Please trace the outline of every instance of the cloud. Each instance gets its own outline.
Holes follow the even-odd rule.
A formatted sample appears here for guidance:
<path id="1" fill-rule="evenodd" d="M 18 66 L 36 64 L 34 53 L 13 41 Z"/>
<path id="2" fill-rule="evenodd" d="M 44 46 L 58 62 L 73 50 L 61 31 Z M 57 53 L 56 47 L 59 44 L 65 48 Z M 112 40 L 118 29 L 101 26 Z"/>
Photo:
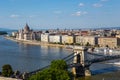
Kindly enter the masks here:
<path id="1" fill-rule="evenodd" d="M 84 3 L 80 3 L 79 6 L 82 7 L 86 5 Z"/>
<path id="2" fill-rule="evenodd" d="M 84 15 L 89 13 L 85 11 L 81 13 Z"/>
<path id="3" fill-rule="evenodd" d="M 72 14 L 74 16 L 79 16 L 87 14 L 89 12 L 83 11 L 78 11 Z"/>
<path id="4" fill-rule="evenodd" d="M 61 14 L 63 12 L 61 11 L 55 11 L 52 13 L 57 14 Z"/>
<path id="5" fill-rule="evenodd" d="M 16 18 L 20 17 L 20 15 L 14 14 L 10 15 L 11 18 Z"/>
<path id="6" fill-rule="evenodd" d="M 74 14 L 74 15 L 79 16 L 81 16 L 81 11 L 79 11 Z"/>
<path id="7" fill-rule="evenodd" d="M 102 2 L 106 2 L 110 0 L 100 0 L 101 2 L 93 4 L 93 7 L 100 8 L 98 7 L 103 7 L 103 6 Z"/>
<path id="8" fill-rule="evenodd" d="M 97 7 L 102 7 L 103 5 L 99 3 L 95 3 L 94 5 L 93 3 L 93 7 L 99 8 Z"/>

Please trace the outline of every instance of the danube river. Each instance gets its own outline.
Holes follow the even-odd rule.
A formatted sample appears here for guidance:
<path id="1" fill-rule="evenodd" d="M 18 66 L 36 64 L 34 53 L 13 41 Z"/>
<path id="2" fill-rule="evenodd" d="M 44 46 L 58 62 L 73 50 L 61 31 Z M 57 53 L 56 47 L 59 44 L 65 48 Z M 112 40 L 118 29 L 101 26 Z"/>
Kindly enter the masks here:
<path id="1" fill-rule="evenodd" d="M 59 59 L 63 58 L 72 53 L 71 52 L 71 51 L 61 48 L 57 47 L 40 46 L 38 46 L 30 45 L 18 43 L 10 40 L 5 39 L 4 37 L 0 36 L 0 67 L 1 69 L 3 65 L 6 64 L 11 64 L 14 70 L 18 70 L 23 72 L 23 71 L 27 72 L 35 70 L 43 67 L 49 65 L 52 60 Z"/>
<path id="2" fill-rule="evenodd" d="M 2 66 L 5 64 L 9 64 L 12 65 L 13 69 L 14 70 L 18 70 L 22 72 L 28 72 L 33 71 L 37 69 L 41 68 L 50 64 L 51 61 L 57 59 L 61 59 L 72 53 L 72 51 L 71 50 L 67 50 L 63 48 L 57 47 L 41 46 L 30 45 L 19 43 L 9 40 L 6 39 L 2 36 L 0 36 L 0 69 L 1 67 L 0 71 L 2 70 Z M 98 75 L 91 76 L 93 77 L 87 77 L 79 79 L 81 80 L 120 80 L 120 72 L 118 71 L 120 68 L 117 64 L 117 66 L 109 64 L 101 63 L 96 63 L 98 64 L 93 64 L 90 68 L 92 72 L 92 74 L 96 74 Z M 101 74 L 98 73 L 103 73 Z"/>

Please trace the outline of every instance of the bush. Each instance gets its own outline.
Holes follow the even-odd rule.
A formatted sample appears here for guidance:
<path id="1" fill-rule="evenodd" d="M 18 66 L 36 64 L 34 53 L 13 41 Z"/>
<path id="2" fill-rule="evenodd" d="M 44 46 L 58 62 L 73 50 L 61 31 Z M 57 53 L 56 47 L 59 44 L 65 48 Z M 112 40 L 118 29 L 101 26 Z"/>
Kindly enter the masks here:
<path id="1" fill-rule="evenodd" d="M 2 69 L 2 75 L 5 77 L 10 77 L 13 73 L 11 65 L 7 64 L 3 66 Z"/>

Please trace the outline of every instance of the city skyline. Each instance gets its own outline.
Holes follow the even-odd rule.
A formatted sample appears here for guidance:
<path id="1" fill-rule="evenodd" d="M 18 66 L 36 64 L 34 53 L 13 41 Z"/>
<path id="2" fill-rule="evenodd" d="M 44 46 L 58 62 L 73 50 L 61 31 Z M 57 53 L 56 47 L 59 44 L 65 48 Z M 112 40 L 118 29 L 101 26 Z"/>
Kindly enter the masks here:
<path id="1" fill-rule="evenodd" d="M 120 7 L 119 2 L 120 4 L 120 0 L 91 0 L 93 1 L 87 0 L 2 0 L 0 3 L 0 28 L 20 29 L 23 28 L 26 23 L 28 23 L 31 28 L 34 29 L 54 29 L 58 28 L 63 29 L 85 28 L 89 28 L 104 27 L 116 27 L 120 26 L 119 19 L 120 21 L 120 15 L 119 17 L 120 12 L 119 7 Z"/>

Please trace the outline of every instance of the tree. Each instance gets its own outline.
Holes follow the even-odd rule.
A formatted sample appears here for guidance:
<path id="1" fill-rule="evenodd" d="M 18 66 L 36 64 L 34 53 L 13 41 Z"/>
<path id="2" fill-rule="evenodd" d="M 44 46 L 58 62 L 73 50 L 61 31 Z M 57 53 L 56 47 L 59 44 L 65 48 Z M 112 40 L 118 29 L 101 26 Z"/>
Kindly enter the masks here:
<path id="1" fill-rule="evenodd" d="M 49 33 L 49 31 L 47 29 L 45 33 Z"/>
<path id="2" fill-rule="evenodd" d="M 91 46 L 89 42 L 88 43 L 87 41 L 86 46 Z"/>
<path id="3" fill-rule="evenodd" d="M 50 69 L 46 69 L 38 73 L 37 74 L 30 77 L 29 80 L 71 80 L 70 77 L 69 72 L 64 70 L 53 69 L 49 68 Z"/>
<path id="4" fill-rule="evenodd" d="M 108 47 L 110 46 L 106 45 L 107 48 L 110 48 Z"/>
<path id="5" fill-rule="evenodd" d="M 38 73 L 37 74 L 30 77 L 29 80 L 71 80 L 71 77 L 70 72 L 67 71 L 67 65 L 65 61 L 63 60 L 53 60 L 51 63 L 51 64 L 50 68 L 44 70 Z"/>
<path id="6" fill-rule="evenodd" d="M 11 65 L 7 64 L 5 64 L 2 68 L 2 75 L 6 77 L 10 77 L 13 73 Z"/>
<path id="7" fill-rule="evenodd" d="M 50 68 L 54 69 L 67 70 L 67 65 L 65 61 L 63 60 L 53 60 L 51 63 L 51 64 Z"/>
<path id="8" fill-rule="evenodd" d="M 0 35 L 3 35 L 8 33 L 5 31 L 0 31 Z"/>

